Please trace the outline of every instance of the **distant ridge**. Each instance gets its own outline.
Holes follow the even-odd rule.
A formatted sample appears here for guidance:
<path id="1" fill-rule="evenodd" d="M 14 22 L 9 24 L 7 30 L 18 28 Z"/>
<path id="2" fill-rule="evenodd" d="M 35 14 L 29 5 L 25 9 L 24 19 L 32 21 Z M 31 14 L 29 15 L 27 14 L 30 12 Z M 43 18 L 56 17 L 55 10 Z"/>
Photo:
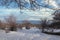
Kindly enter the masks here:
<path id="1" fill-rule="evenodd" d="M 38 20 L 29 20 L 28 22 L 32 23 L 33 24 L 40 24 L 42 22 Z M 23 23 L 25 21 L 23 20 L 19 20 L 21 21 L 17 21 L 17 23 Z"/>

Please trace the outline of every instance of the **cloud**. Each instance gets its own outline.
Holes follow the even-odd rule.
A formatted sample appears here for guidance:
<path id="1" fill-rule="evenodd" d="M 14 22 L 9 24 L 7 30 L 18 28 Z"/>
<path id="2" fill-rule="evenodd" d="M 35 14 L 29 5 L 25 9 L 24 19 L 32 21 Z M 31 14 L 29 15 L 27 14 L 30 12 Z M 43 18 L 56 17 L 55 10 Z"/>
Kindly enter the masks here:
<path id="1" fill-rule="evenodd" d="M 54 11 L 50 9 L 46 8 L 41 8 L 41 10 L 37 10 L 35 11 L 27 9 L 20 10 L 19 8 L 14 8 L 17 4 L 15 6 L 15 3 L 12 3 L 8 6 L 12 8 L 7 9 L 9 8 L 3 7 L 3 9 L 1 5 L 0 8 L 0 16 L 2 17 L 3 15 L 3 17 L 7 16 L 11 14 L 14 14 L 17 18 L 17 20 L 22 20 L 26 19 L 31 20 L 40 20 L 40 18 L 45 19 L 43 18 L 52 19 L 53 16 L 51 15 Z M 55 7 L 57 7 L 57 5 L 55 1 L 54 0 L 50 0 L 50 4 L 48 5 L 51 5 Z M 30 1 L 28 0 L 24 0 L 28 2 Z M 47 2 L 47 0 L 46 0 L 46 4 Z M 52 3 L 51 4 L 51 2 L 52 2 Z"/>
<path id="2" fill-rule="evenodd" d="M 31 2 L 28 0 L 24 0 L 29 3 Z"/>
<path id="3" fill-rule="evenodd" d="M 25 9 L 26 10 L 22 10 L 20 11 L 24 13 L 22 14 L 27 14 L 24 16 L 29 16 L 31 18 L 29 19 L 34 19 L 34 20 L 39 19 L 43 18 L 41 19 L 47 18 L 48 19 L 52 19 L 53 16 L 51 15 L 54 11 L 50 9 L 46 8 L 42 8 L 41 10 L 36 10 L 36 11 Z M 27 19 L 28 19 L 28 18 L 27 17 Z"/>
<path id="4" fill-rule="evenodd" d="M 45 0 L 45 3 L 55 7 L 56 8 L 58 8 L 58 5 L 56 1 L 54 0 Z"/>
<path id="5" fill-rule="evenodd" d="M 11 14 L 13 14 L 16 15 L 14 14 L 18 15 L 15 13 L 19 13 L 21 11 L 18 9 L 10 9 L 4 8 L 6 9 L 0 9 L 0 19 L 2 19 L 3 21 L 3 19 Z"/>
<path id="6" fill-rule="evenodd" d="M 47 18 L 48 19 L 52 19 L 52 15 L 51 15 L 53 12 L 53 10 L 46 8 L 47 9 L 43 8 L 40 10 L 32 11 L 34 10 L 25 9 L 21 10 L 17 8 L 18 9 L 0 9 L 0 18 L 3 17 L 7 16 L 11 14 L 14 14 L 17 18 L 17 20 L 26 20 L 24 19 L 33 20 L 40 20 L 42 17 L 42 19 Z"/>

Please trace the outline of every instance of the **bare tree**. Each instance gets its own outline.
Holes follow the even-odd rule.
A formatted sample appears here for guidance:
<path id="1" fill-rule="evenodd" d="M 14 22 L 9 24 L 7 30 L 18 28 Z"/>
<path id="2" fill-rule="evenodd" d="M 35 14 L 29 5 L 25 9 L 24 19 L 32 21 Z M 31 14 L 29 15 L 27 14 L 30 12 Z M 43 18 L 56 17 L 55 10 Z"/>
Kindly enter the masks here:
<path id="1" fill-rule="evenodd" d="M 27 3 L 25 0 L 0 0 L 3 2 L 0 2 L 0 5 L 1 3 L 3 7 L 4 6 L 8 7 L 10 4 L 10 3 L 15 2 L 17 3 L 19 8 L 22 9 L 27 7 L 24 6 L 28 4 Z M 36 0 L 29 0 L 31 7 L 32 10 L 34 10 L 40 7 L 39 6 L 39 5 Z"/>
<path id="2" fill-rule="evenodd" d="M 54 13 L 54 17 L 55 15 L 54 20 L 60 20 L 60 10 L 56 10 Z"/>
<path id="3" fill-rule="evenodd" d="M 37 2 L 36 0 L 28 0 L 30 1 L 31 9 L 33 9 L 34 10 L 39 8 L 40 6 Z"/>
<path id="4" fill-rule="evenodd" d="M 0 28 L 3 28 L 3 23 L 0 19 Z"/>
<path id="5" fill-rule="evenodd" d="M 24 26 L 21 22 L 19 25 L 18 23 L 18 28 L 22 29 Z"/>
<path id="6" fill-rule="evenodd" d="M 30 29 L 30 22 L 26 20 L 23 22 L 26 28 L 26 29 Z"/>
<path id="7" fill-rule="evenodd" d="M 14 15 L 10 15 L 6 18 L 5 19 L 7 23 L 7 25 L 9 25 L 11 31 L 17 30 L 16 29 L 16 17 Z"/>
<path id="8" fill-rule="evenodd" d="M 10 3 L 15 2 L 17 3 L 19 8 L 21 9 L 25 7 L 26 3 L 26 1 L 25 0 L 21 1 L 23 0 L 1 0 L 0 5 L 8 7 L 10 4 Z"/>
<path id="9" fill-rule="evenodd" d="M 42 20 L 42 24 L 41 22 L 42 28 L 42 32 L 44 32 L 44 28 L 46 27 L 46 20 Z"/>
<path id="10" fill-rule="evenodd" d="M 55 28 L 59 28 L 60 24 L 60 10 L 56 10 L 53 15 L 54 15 L 53 19 L 54 19 Z"/>

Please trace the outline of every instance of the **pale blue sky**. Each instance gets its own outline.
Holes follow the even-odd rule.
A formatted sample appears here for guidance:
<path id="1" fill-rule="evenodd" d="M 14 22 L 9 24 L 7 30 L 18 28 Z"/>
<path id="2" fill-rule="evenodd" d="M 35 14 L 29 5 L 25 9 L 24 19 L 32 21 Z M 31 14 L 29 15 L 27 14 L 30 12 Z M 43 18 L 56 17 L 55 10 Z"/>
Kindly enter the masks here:
<path id="1" fill-rule="evenodd" d="M 51 14 L 56 10 L 48 9 L 51 8 L 59 8 L 60 0 L 56 1 L 58 0 L 50 0 L 50 4 L 49 5 L 47 1 L 49 0 L 37 0 L 38 4 L 43 5 L 39 8 L 41 8 L 41 10 L 38 10 L 34 11 L 26 9 L 22 10 L 19 9 L 17 3 L 15 2 L 10 3 L 8 7 L 8 8 L 5 6 L 0 5 L 0 15 L 0 19 L 4 19 L 2 18 L 9 16 L 7 15 L 14 14 L 17 18 L 17 20 L 27 20 L 25 19 L 30 20 L 38 20 L 46 18 L 48 19 L 52 19 L 52 18 Z M 26 5 L 25 3 L 26 8 L 29 8 L 30 7 L 29 2 L 28 4 L 29 0 L 24 0 L 27 1 Z M 45 5 L 46 5 L 47 5 L 46 9 L 45 7 L 41 7 Z M 3 0 L 0 0 L 0 4 L 1 4 L 1 1 Z"/>

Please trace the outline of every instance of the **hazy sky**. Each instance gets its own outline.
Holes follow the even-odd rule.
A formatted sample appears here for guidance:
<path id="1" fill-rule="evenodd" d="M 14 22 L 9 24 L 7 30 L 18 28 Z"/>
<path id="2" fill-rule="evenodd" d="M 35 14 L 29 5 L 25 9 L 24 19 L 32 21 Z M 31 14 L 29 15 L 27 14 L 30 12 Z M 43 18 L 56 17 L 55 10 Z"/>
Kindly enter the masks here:
<path id="1" fill-rule="evenodd" d="M 8 8 L 5 6 L 0 6 L 0 19 L 2 19 L 6 17 L 11 14 L 14 14 L 17 18 L 17 20 L 27 20 L 25 19 L 30 20 L 35 20 L 46 19 L 44 18 L 48 19 L 52 19 L 52 15 L 51 14 L 56 10 L 48 9 L 51 8 L 59 8 L 58 4 L 59 5 L 60 4 L 60 0 L 56 1 L 58 0 L 50 0 L 49 3 L 51 4 L 48 4 L 48 0 L 37 0 L 38 3 L 42 5 L 47 5 L 47 8 L 41 7 L 41 10 L 38 10 L 34 11 L 26 9 L 22 10 L 19 9 L 17 3 L 15 2 L 10 3 L 8 7 Z M 28 4 L 24 5 L 28 8 L 31 6 Z M 28 2 L 26 3 L 29 3 L 29 0 L 24 0 Z M 0 3 L 0 4 L 1 4 L 2 3 Z M 1 2 L 1 0 L 0 1 Z"/>

